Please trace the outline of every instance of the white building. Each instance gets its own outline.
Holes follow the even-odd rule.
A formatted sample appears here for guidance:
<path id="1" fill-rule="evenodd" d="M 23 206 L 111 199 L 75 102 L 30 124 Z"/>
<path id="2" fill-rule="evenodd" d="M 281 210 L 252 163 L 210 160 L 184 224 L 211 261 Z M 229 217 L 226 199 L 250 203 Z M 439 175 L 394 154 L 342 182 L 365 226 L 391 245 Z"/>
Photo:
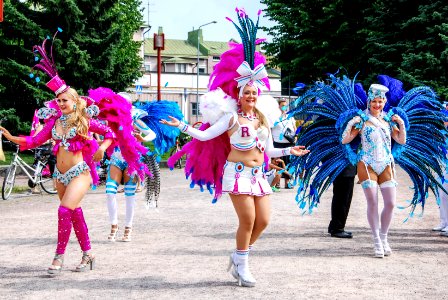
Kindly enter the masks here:
<path id="1" fill-rule="evenodd" d="M 202 120 L 197 110 L 197 98 L 206 92 L 209 78 L 215 64 L 219 62 L 221 54 L 228 49 L 228 42 L 204 41 L 201 29 L 189 32 L 187 40 L 178 40 L 165 38 L 164 48 L 161 52 L 161 96 L 162 100 L 170 100 L 177 101 L 186 119 L 190 124 Z M 146 38 L 142 44 L 141 54 L 144 54 L 143 64 L 144 74 L 140 79 L 136 81 L 133 89 L 135 99 L 141 101 L 152 101 L 157 100 L 157 84 L 158 80 L 157 67 L 157 50 L 153 50 L 154 38 Z M 280 72 L 274 69 L 268 69 L 271 91 L 265 92 L 275 97 L 280 97 L 281 93 Z M 141 30 L 134 35 L 134 40 L 143 41 L 143 35 L 147 28 L 142 26 Z M 199 56 L 199 75 L 198 77 L 196 67 Z M 198 39 L 199 41 L 199 55 L 198 52 Z"/>

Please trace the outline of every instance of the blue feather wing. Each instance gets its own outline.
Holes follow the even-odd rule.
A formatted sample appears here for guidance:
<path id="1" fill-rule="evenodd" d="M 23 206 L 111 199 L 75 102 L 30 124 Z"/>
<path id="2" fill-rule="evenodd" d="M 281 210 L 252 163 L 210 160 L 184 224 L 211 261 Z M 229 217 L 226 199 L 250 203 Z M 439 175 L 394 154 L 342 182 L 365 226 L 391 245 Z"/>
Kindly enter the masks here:
<path id="1" fill-rule="evenodd" d="M 355 94 L 353 81 L 345 77 L 341 79 L 331 75 L 329 77 L 330 83 L 326 84 L 318 82 L 293 103 L 293 108 L 287 115 L 291 117 L 295 115 L 306 115 L 314 120 L 311 125 L 297 129 L 300 133 L 297 144 L 306 146 L 310 151 L 310 155 L 299 157 L 294 157 L 289 165 L 289 170 L 295 174 L 295 183 L 298 187 L 296 202 L 300 208 L 311 213 L 313 208 L 317 206 L 323 193 L 327 190 L 335 179 L 350 163 L 356 164 L 357 160 L 356 150 L 359 143 L 359 137 L 349 145 L 341 145 L 341 135 L 348 121 L 359 113 L 359 109 L 364 102 L 359 96 Z"/>
<path id="2" fill-rule="evenodd" d="M 401 145 L 394 143 L 392 149 L 392 153 L 396 162 L 408 173 L 414 186 L 414 192 L 413 199 L 410 201 L 411 211 L 412 216 L 416 206 L 420 204 L 424 208 L 429 189 L 439 198 L 439 188 L 443 188 L 440 183 L 443 177 L 444 171 L 442 166 L 445 164 L 446 142 L 447 133 L 443 122 L 446 121 L 446 117 L 442 111 L 443 107 L 432 90 L 428 87 L 422 87 L 417 87 L 405 93 L 394 110 L 396 109 L 399 115 L 403 118 L 403 111 L 405 114 L 405 125 L 407 132 L 406 145 Z M 394 87 L 389 86 L 389 89 L 394 93 Z"/>
<path id="3" fill-rule="evenodd" d="M 153 143 L 157 153 L 162 154 L 170 150 L 175 144 L 177 136 L 180 134 L 180 130 L 174 127 L 164 125 L 159 122 L 162 119 L 169 119 L 168 116 L 172 116 L 182 121 L 184 117 L 179 108 L 178 104 L 175 102 L 164 100 L 159 101 L 153 101 L 142 104 L 138 108 L 143 110 L 149 114 L 141 119 L 144 122 L 156 133 L 156 138 Z"/>

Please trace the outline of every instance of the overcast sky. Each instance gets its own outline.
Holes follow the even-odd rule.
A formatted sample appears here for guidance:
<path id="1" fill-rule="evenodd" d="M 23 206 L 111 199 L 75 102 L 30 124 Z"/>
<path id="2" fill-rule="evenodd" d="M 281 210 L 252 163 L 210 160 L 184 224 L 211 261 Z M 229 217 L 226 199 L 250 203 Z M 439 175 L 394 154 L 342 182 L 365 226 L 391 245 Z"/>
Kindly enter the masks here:
<path id="1" fill-rule="evenodd" d="M 217 24 L 212 24 L 202 27 L 204 39 L 210 41 L 227 41 L 233 38 L 240 41 L 239 36 L 233 24 L 224 18 L 229 16 L 232 20 L 237 21 L 235 7 L 243 7 L 252 19 L 256 20 L 257 13 L 259 9 L 263 9 L 267 6 L 261 4 L 258 0 L 142 0 L 142 6 L 145 9 L 143 15 L 145 23 L 148 21 L 148 2 L 149 4 L 149 23 L 152 27 L 148 37 L 157 31 L 159 26 L 162 26 L 165 38 L 172 39 L 187 39 L 188 32 L 195 28 L 212 21 L 217 21 Z M 272 26 L 272 23 L 261 14 L 259 26 Z M 272 40 L 265 33 L 259 30 L 257 34 L 257 38 L 266 38 Z"/>

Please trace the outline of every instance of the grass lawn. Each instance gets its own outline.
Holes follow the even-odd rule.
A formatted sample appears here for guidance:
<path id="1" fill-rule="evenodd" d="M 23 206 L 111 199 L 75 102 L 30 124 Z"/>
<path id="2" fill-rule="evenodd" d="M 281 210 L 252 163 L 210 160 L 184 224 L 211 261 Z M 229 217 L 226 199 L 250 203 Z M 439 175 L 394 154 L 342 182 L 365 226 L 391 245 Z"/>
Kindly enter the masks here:
<path id="1" fill-rule="evenodd" d="M 28 164 L 32 165 L 34 161 L 34 154 L 28 151 L 24 151 L 26 152 L 19 152 L 19 156 Z M 0 165 L 8 165 L 11 163 L 13 154 L 15 152 L 11 151 L 6 151 L 4 152 L 6 160 L 4 161 L 0 161 Z"/>
<path id="2" fill-rule="evenodd" d="M 12 192 L 13 193 L 22 193 L 30 190 L 31 189 L 27 186 L 14 186 Z M 2 189 L 0 186 L 0 194 L 2 190 Z M 1 201 L 1 197 L 0 199 Z"/>

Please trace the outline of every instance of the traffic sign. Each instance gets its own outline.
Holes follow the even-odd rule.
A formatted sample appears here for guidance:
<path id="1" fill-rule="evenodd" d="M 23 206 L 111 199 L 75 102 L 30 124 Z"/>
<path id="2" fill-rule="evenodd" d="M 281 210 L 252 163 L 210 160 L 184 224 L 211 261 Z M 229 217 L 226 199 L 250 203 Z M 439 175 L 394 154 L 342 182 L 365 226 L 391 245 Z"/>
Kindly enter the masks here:
<path id="1" fill-rule="evenodd" d="M 137 94 L 141 94 L 143 90 L 143 86 L 141 85 L 136 85 L 136 92 Z"/>

